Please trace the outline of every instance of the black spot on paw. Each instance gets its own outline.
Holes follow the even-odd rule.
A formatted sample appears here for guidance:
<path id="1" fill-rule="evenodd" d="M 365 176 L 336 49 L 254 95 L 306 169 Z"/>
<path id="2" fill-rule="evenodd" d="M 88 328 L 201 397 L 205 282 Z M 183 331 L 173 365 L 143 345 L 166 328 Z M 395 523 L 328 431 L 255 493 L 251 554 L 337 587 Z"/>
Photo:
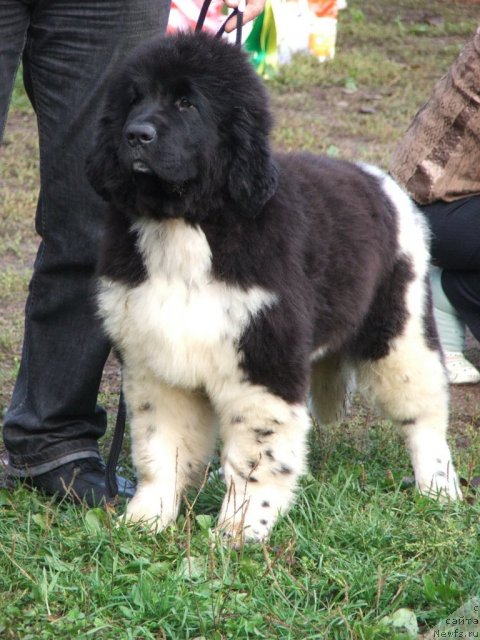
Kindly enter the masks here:
<path id="1" fill-rule="evenodd" d="M 153 437 L 157 430 L 155 426 L 156 425 L 148 425 L 146 430 L 147 434 L 148 439 L 149 438 Z"/>
<path id="2" fill-rule="evenodd" d="M 237 424 L 245 422 L 245 418 L 243 416 L 237 415 L 231 419 L 231 424 Z"/>
<path id="3" fill-rule="evenodd" d="M 289 475 L 293 473 L 293 470 L 288 465 L 282 464 L 281 466 L 277 468 L 273 471 L 273 475 L 277 475 L 278 473 L 284 475 Z"/>
<path id="4" fill-rule="evenodd" d="M 276 432 L 272 429 L 264 428 L 254 428 L 253 430 L 256 435 L 262 437 L 268 437 L 274 434 Z"/>
<path id="5" fill-rule="evenodd" d="M 404 426 L 408 426 L 416 424 L 416 419 L 412 418 L 413 419 L 406 419 L 401 421 L 401 425 Z"/>
<path id="6" fill-rule="evenodd" d="M 146 403 L 142 403 L 138 408 L 138 411 L 143 412 L 151 411 L 152 407 L 151 403 L 149 402 L 144 402 Z"/>
<path id="7" fill-rule="evenodd" d="M 272 449 L 268 449 L 264 451 L 264 452 L 267 458 L 268 458 L 273 461 L 274 459 L 275 461 L 274 455 Z"/>
<path id="8" fill-rule="evenodd" d="M 267 501 L 263 501 L 261 505 L 261 506 L 265 508 L 269 508 L 270 507 L 270 503 Z"/>
<path id="9" fill-rule="evenodd" d="M 260 522 L 263 525 L 267 525 L 268 523 L 269 522 L 265 519 L 261 519 Z"/>

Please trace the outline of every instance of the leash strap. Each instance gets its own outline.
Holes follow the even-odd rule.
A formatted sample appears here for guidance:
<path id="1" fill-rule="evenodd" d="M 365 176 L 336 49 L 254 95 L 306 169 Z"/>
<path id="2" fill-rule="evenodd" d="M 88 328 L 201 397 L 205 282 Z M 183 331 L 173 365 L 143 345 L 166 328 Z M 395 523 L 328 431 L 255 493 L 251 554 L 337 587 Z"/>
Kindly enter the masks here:
<path id="1" fill-rule="evenodd" d="M 235 44 L 241 47 L 243 17 L 246 4 L 246 0 L 240 0 L 238 7 L 236 7 L 226 19 L 215 36 L 219 39 L 224 33 L 227 22 L 233 17 L 236 16 L 236 37 Z M 211 0 L 204 0 L 194 32 L 198 32 L 202 30 L 207 13 L 211 3 Z"/>
<path id="2" fill-rule="evenodd" d="M 107 499 L 113 499 L 118 493 L 118 485 L 116 475 L 116 470 L 123 441 L 126 421 L 126 408 L 123 391 L 121 391 L 120 396 L 115 427 L 108 460 L 105 473 L 105 483 Z"/>

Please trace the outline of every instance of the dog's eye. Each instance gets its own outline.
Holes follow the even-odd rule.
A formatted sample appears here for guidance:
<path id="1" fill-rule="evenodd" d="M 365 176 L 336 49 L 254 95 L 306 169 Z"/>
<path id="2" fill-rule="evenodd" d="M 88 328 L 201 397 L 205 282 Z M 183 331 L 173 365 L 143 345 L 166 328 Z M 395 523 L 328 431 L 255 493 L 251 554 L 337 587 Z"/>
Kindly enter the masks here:
<path id="1" fill-rule="evenodd" d="M 179 109 L 180 110 L 185 110 L 189 109 L 194 106 L 190 101 L 189 99 L 184 96 L 177 100 L 175 104 Z"/>

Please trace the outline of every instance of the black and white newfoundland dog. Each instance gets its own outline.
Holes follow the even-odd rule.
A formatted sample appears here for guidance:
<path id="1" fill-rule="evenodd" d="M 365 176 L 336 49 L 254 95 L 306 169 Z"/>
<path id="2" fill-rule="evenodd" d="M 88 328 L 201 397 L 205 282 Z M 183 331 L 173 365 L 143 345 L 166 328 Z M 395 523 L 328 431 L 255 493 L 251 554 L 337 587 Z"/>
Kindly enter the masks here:
<path id="1" fill-rule="evenodd" d="M 254 540 L 266 539 L 279 514 L 289 507 L 306 463 L 306 439 L 310 423 L 306 402 L 309 395 L 314 416 L 323 424 L 339 418 L 353 376 L 366 395 L 404 431 L 419 492 L 452 498 L 461 497 L 446 437 L 448 414 L 448 386 L 432 316 L 427 279 L 429 261 L 427 228 L 420 213 L 396 183 L 379 169 L 305 153 L 277 154 L 270 149 L 271 118 L 266 91 L 243 52 L 238 48 L 206 34 L 184 34 L 155 38 L 136 49 L 112 77 L 93 152 L 86 167 L 93 187 L 110 204 L 106 232 L 99 262 L 98 304 L 103 324 L 122 360 L 124 392 L 130 417 L 133 459 L 138 475 L 138 488 L 126 511 L 132 521 L 150 521 L 157 531 L 176 518 L 185 487 L 202 477 L 220 436 L 222 444 L 222 463 L 227 487 L 218 526 L 228 534 Z"/>

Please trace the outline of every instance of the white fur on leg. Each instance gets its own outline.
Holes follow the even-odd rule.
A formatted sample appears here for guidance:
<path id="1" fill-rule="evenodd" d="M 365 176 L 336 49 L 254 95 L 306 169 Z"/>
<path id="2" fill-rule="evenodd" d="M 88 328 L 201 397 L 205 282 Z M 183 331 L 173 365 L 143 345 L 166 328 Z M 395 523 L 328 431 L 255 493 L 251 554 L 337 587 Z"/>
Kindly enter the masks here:
<path id="1" fill-rule="evenodd" d="M 432 348 L 426 342 L 425 314 L 428 307 L 426 283 L 430 259 L 428 248 L 429 232 L 424 218 L 412 201 L 394 181 L 377 169 L 363 165 L 365 169 L 382 180 L 384 191 L 397 209 L 399 228 L 397 254 L 408 258 L 415 276 L 406 288 L 404 301 L 408 317 L 402 334 L 390 344 L 390 353 L 379 361 L 362 364 L 359 368 L 359 380 L 367 394 L 387 416 L 401 425 L 404 430 L 415 474 L 417 488 L 423 493 L 437 497 L 462 498 L 446 437 L 448 422 L 448 382 L 439 351 Z"/>
<path id="2" fill-rule="evenodd" d="M 131 415 L 132 457 L 138 476 L 137 492 L 127 505 L 127 518 L 132 521 L 145 521 L 152 530 L 159 531 L 176 519 L 184 489 L 201 478 L 206 464 L 212 456 L 216 433 L 214 416 L 209 402 L 202 394 L 168 387 L 159 381 L 125 372 L 124 391 Z"/>
<path id="3" fill-rule="evenodd" d="M 462 497 L 456 473 L 453 464 L 450 451 L 445 439 L 436 428 L 414 425 L 406 428 L 406 437 L 415 474 L 416 487 L 423 494 L 441 499 L 449 498 L 454 500 Z"/>
<path id="4" fill-rule="evenodd" d="M 404 335 L 396 340 L 389 355 L 377 362 L 362 364 L 358 370 L 359 382 L 367 397 L 373 400 L 386 416 L 400 424 L 404 431 L 414 470 L 417 488 L 422 492 L 429 495 L 454 499 L 462 498 L 446 437 L 448 422 L 448 385 L 445 372 L 438 352 L 427 347 L 420 332 L 415 330 L 414 321 L 409 321 Z"/>
<path id="5" fill-rule="evenodd" d="M 223 442 L 222 461 L 227 487 L 219 518 L 219 529 L 236 539 L 241 537 L 253 541 L 259 541 L 267 538 L 279 514 L 285 512 L 291 504 L 298 480 L 305 468 L 306 446 L 305 441 L 310 422 L 304 406 L 292 405 L 258 387 L 240 385 L 234 393 L 224 393 L 220 399 L 221 431 Z"/>

